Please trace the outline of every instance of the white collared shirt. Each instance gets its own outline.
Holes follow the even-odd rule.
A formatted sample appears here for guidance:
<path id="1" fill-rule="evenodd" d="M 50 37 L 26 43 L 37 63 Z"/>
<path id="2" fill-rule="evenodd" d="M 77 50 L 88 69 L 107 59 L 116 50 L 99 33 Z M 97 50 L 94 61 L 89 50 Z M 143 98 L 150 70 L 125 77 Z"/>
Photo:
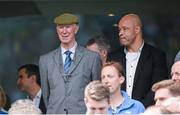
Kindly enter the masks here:
<path id="1" fill-rule="evenodd" d="M 40 89 L 36 95 L 32 100 L 36 107 L 39 108 L 41 96 L 42 94 L 42 90 Z"/>
<path id="2" fill-rule="evenodd" d="M 77 42 L 75 42 L 73 47 L 67 50 L 61 46 L 61 54 L 63 59 L 63 63 L 64 65 L 66 56 L 65 52 L 69 50 L 70 52 L 71 50 L 72 54 L 70 56 L 72 60 L 73 60 L 75 53 L 76 48 L 77 46 Z"/>
<path id="3" fill-rule="evenodd" d="M 144 41 L 142 45 L 137 52 L 128 52 L 127 49 L 124 50 L 126 55 L 126 90 L 127 94 L 131 97 L 129 98 L 132 98 L 132 92 L 134 83 L 134 79 L 137 66 L 140 56 L 142 49 L 144 45 Z"/>

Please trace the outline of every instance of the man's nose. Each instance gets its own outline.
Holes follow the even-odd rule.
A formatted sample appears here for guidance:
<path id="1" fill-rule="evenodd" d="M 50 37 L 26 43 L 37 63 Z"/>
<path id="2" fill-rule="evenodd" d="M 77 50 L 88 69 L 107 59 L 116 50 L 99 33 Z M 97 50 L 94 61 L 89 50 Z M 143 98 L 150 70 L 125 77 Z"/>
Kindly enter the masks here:
<path id="1" fill-rule="evenodd" d="M 119 37 L 121 37 L 123 33 L 121 29 L 119 32 Z"/>
<path id="2" fill-rule="evenodd" d="M 66 27 L 63 27 L 63 33 L 66 33 L 67 30 Z"/>
<path id="3" fill-rule="evenodd" d="M 105 77 L 103 81 L 107 86 L 108 82 L 107 77 L 106 79 Z"/>

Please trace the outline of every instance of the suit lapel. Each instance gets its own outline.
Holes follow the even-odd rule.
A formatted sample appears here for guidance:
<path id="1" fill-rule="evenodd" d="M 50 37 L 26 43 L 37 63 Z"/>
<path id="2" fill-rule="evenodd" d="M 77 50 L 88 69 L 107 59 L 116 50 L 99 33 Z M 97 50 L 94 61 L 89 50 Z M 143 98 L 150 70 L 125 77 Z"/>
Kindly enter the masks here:
<path id="1" fill-rule="evenodd" d="M 126 74 L 126 57 L 125 59 L 126 56 L 123 50 L 122 52 L 121 50 L 122 54 L 120 54 L 121 58 L 120 56 L 121 61 L 120 62 L 122 65 L 124 69 L 124 74 L 125 80 L 121 86 L 122 89 L 126 91 L 126 76 L 125 78 Z"/>
<path id="2" fill-rule="evenodd" d="M 139 59 L 136 70 L 134 80 L 134 86 L 135 86 L 137 81 L 139 78 L 139 76 L 141 72 L 145 62 L 146 62 L 147 59 L 149 54 L 149 50 L 146 43 L 144 43 L 144 45 Z"/>
<path id="3" fill-rule="evenodd" d="M 72 61 L 69 71 L 69 73 L 72 73 L 75 68 L 76 68 L 83 56 L 83 51 L 82 47 L 78 45 L 76 49 L 75 54 L 73 59 L 73 63 Z"/>
<path id="4" fill-rule="evenodd" d="M 54 56 L 54 60 L 56 65 L 59 69 L 60 73 L 64 73 L 63 62 L 62 56 L 61 53 L 61 47 L 59 47 L 55 52 Z"/>

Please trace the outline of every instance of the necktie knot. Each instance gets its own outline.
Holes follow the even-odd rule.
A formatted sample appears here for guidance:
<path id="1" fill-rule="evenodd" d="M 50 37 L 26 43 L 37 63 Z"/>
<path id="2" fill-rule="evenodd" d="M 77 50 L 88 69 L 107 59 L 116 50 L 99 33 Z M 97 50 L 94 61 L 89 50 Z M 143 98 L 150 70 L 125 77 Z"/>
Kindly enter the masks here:
<path id="1" fill-rule="evenodd" d="M 65 51 L 66 56 L 70 56 L 72 53 L 72 52 L 68 50 L 69 51 Z"/>

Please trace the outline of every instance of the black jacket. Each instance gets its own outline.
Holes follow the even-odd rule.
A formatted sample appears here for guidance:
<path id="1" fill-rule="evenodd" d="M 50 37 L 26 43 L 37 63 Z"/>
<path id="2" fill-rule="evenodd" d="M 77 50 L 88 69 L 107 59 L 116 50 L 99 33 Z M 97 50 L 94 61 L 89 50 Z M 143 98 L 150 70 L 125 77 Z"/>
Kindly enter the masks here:
<path id="1" fill-rule="evenodd" d="M 151 90 L 152 85 L 157 82 L 166 79 L 168 79 L 168 72 L 166 60 L 166 54 L 162 51 L 158 49 L 153 47 L 150 45 L 146 43 L 145 42 L 137 65 L 137 66 L 134 79 L 133 89 L 132 94 L 132 98 L 140 101 L 145 105 L 143 106 L 147 107 L 150 105 L 154 104 L 154 94 Z M 124 51 L 124 47 L 122 47 L 117 51 L 112 53 L 108 56 L 108 60 L 111 60 L 120 61 L 125 69 L 126 69 L 126 60 Z M 122 85 L 122 90 L 126 90 L 126 80 Z"/>

